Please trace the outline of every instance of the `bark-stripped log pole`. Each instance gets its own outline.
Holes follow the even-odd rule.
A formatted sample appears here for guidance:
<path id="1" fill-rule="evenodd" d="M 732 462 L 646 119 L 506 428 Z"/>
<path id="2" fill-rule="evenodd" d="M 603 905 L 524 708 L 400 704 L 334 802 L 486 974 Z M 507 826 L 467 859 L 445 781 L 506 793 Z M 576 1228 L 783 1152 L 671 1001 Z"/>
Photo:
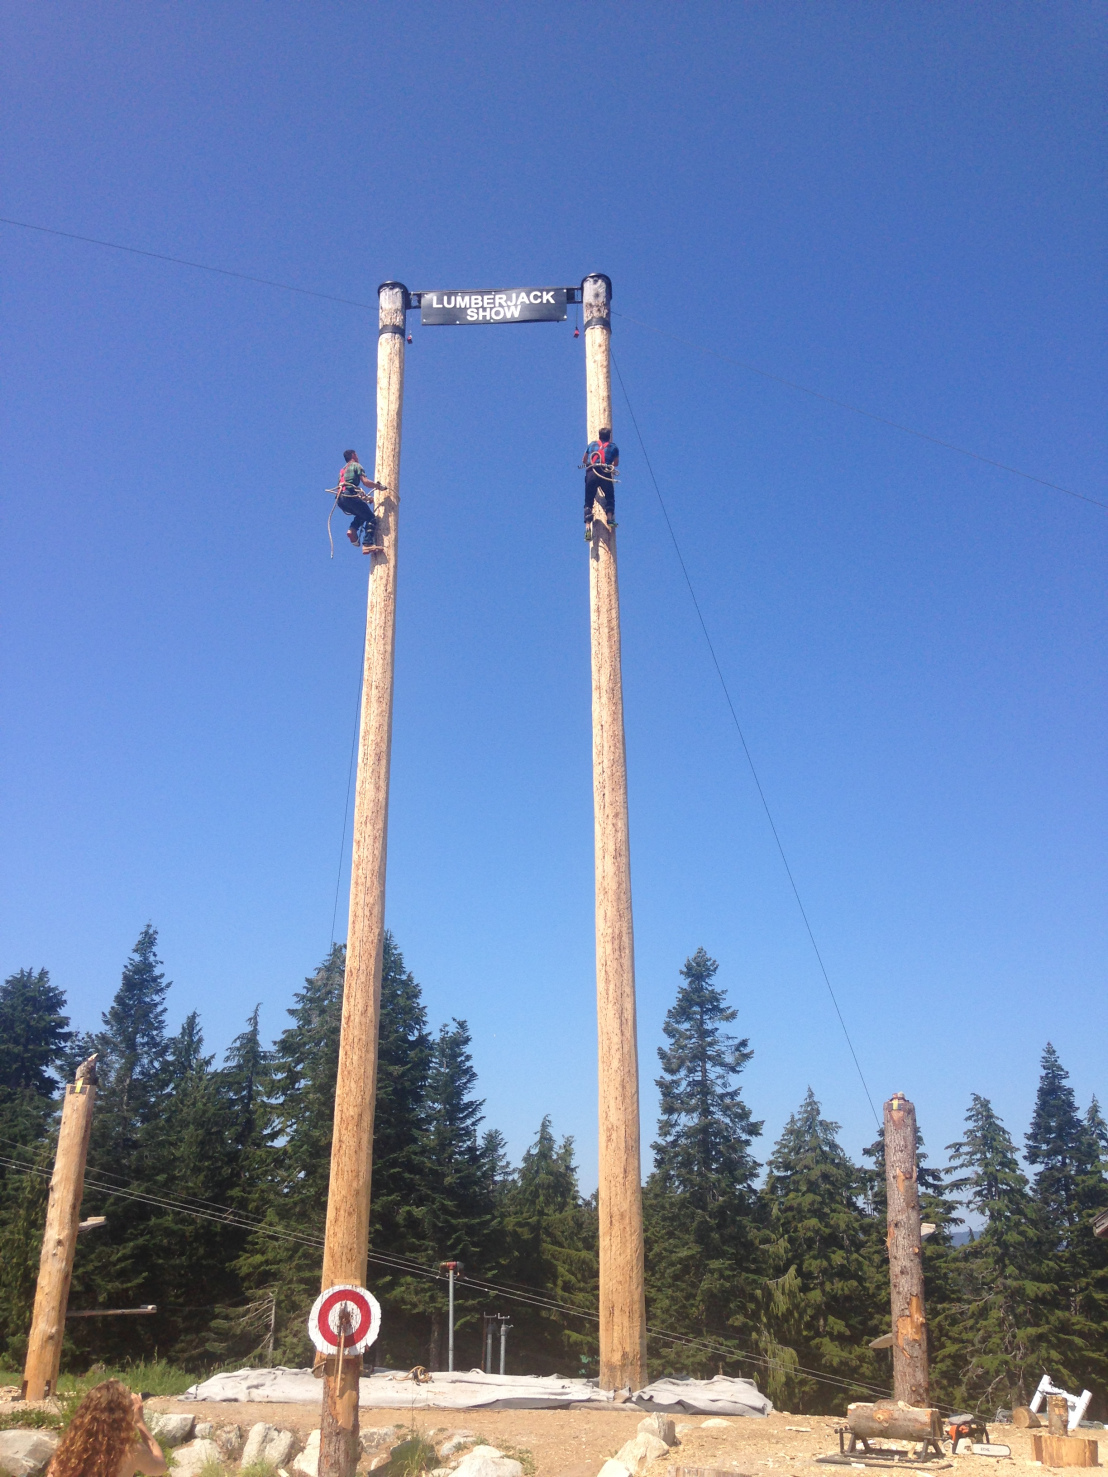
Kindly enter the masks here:
<path id="1" fill-rule="evenodd" d="M 322 1278 L 323 1289 L 339 1283 L 362 1284 L 366 1281 L 385 899 L 387 832 L 392 727 L 398 510 L 407 288 L 391 281 L 380 287 L 377 370 L 377 431 L 375 478 L 389 489 L 378 497 L 378 539 L 385 552 L 371 557 L 362 695 L 345 976 Z M 358 1403 L 361 1357 L 325 1360 L 319 1477 L 353 1477 L 359 1454 Z"/>
<path id="2" fill-rule="evenodd" d="M 95 1055 L 78 1067 L 75 1083 L 66 1085 L 54 1169 L 50 1184 L 35 1300 L 22 1386 L 22 1399 L 41 1401 L 56 1392 L 70 1284 L 76 1246 L 93 1109 L 97 1087 Z"/>
<path id="3" fill-rule="evenodd" d="M 916 1408 L 929 1406 L 929 1374 L 917 1172 L 917 1129 L 914 1105 L 899 1093 L 884 1104 L 884 1135 L 887 1193 L 887 1235 L 894 1342 L 892 1346 L 894 1398 Z"/>
<path id="4" fill-rule="evenodd" d="M 592 676 L 597 984 L 599 1067 L 599 1382 L 602 1389 L 642 1388 L 647 1382 L 635 982 L 616 539 L 606 522 L 596 518 L 589 548 Z M 587 440 L 596 440 L 601 426 L 612 426 L 610 363 L 610 280 L 594 274 L 582 283 L 587 385 Z"/>

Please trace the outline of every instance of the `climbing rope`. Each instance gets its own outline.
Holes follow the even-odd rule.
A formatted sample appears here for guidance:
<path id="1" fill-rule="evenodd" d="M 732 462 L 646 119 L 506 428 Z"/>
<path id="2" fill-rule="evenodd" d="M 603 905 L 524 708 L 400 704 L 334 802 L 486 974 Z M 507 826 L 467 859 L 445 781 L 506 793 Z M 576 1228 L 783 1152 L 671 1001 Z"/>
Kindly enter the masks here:
<path id="1" fill-rule="evenodd" d="M 354 497 L 366 502 L 373 504 L 376 512 L 376 504 L 372 495 L 356 491 L 346 490 L 343 484 L 339 484 L 336 488 L 323 490 L 328 494 L 334 494 L 334 501 L 327 520 L 327 527 L 330 549 L 330 559 L 334 558 L 334 551 L 332 529 L 332 518 L 341 496 Z M 377 490 L 387 491 L 387 488 L 382 487 Z"/>

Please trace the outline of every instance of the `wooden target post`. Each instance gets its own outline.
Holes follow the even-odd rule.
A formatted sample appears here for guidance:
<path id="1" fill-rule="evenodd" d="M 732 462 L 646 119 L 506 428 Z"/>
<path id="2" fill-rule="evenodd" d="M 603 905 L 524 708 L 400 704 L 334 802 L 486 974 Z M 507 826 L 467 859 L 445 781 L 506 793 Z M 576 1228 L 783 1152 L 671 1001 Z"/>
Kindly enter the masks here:
<path id="1" fill-rule="evenodd" d="M 599 1094 L 599 1305 L 600 1388 L 640 1390 L 647 1382 L 635 980 L 616 535 L 598 516 L 589 547 L 592 689 L 595 879 Z M 611 427 L 610 313 L 611 283 L 605 275 L 593 274 L 582 283 L 587 395 L 587 440 L 596 440 L 601 426 Z"/>
<path id="2" fill-rule="evenodd" d="M 349 921 L 322 1279 L 323 1289 L 339 1284 L 361 1284 L 366 1280 L 384 923 L 388 809 L 392 729 L 397 555 L 397 522 L 405 352 L 405 316 L 410 297 L 403 284 L 388 282 L 379 287 L 379 327 L 377 365 L 377 430 L 375 478 L 389 489 L 378 497 L 378 542 L 384 547 L 370 569 L 352 851 Z M 351 1358 L 324 1357 L 319 1477 L 353 1477 L 359 1456 L 358 1400 L 361 1354 Z"/>

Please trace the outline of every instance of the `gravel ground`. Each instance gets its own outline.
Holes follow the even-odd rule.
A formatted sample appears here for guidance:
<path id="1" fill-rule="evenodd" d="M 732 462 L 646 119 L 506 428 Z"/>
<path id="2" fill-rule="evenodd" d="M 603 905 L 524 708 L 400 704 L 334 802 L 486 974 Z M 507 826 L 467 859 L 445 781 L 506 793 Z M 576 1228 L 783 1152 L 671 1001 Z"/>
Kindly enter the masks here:
<path id="1" fill-rule="evenodd" d="M 635 1434 L 643 1413 L 635 1409 L 432 1412 L 414 1412 L 414 1421 L 399 1411 L 367 1408 L 359 1412 L 362 1427 L 411 1426 L 439 1444 L 454 1430 L 470 1431 L 491 1445 L 521 1448 L 531 1452 L 538 1477 L 595 1477 L 602 1463 Z M 753 1477 L 766 1477 L 764 1468 L 799 1477 L 816 1477 L 815 1457 L 838 1451 L 837 1418 L 797 1416 L 779 1412 L 767 1418 L 732 1418 L 723 1425 L 705 1426 L 703 1417 L 675 1418 L 682 1444 L 650 1469 L 649 1477 L 666 1477 L 666 1466 L 712 1468 Z M 303 1437 L 319 1423 L 319 1407 L 312 1405 L 183 1402 L 167 1399 L 149 1400 L 149 1409 L 188 1413 L 219 1426 L 234 1422 L 246 1430 L 257 1421 L 297 1431 Z M 1030 1433 L 1007 1426 L 989 1426 L 992 1439 L 1012 1446 L 1013 1460 L 969 1456 L 945 1459 L 947 1477 L 986 1477 L 999 1468 L 998 1477 L 1033 1467 Z"/>

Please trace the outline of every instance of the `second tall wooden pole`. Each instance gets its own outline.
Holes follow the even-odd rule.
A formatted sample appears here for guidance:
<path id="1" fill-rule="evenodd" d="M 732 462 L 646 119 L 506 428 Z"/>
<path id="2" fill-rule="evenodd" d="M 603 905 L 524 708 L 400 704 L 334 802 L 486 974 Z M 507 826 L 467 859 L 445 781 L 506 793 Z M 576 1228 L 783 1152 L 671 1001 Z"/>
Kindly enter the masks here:
<path id="1" fill-rule="evenodd" d="M 598 516 L 589 548 L 593 743 L 598 1036 L 599 1056 L 599 1385 L 604 1389 L 642 1388 L 647 1382 L 636 1009 L 627 788 L 622 692 L 619 599 L 615 533 Z M 588 440 L 596 440 L 600 427 L 611 426 L 610 325 L 611 284 L 607 277 L 595 273 L 583 282 Z"/>
<path id="2" fill-rule="evenodd" d="M 371 556 L 353 837 L 348 935 L 322 1279 L 323 1288 L 339 1283 L 365 1283 L 367 1263 L 385 899 L 388 809 L 392 729 L 398 509 L 407 291 L 403 285 L 390 282 L 380 287 L 377 370 L 377 431 L 375 478 L 389 489 L 379 497 L 378 540 L 384 552 Z M 359 1455 L 358 1401 L 361 1358 L 325 1361 L 319 1477 L 353 1477 Z"/>

